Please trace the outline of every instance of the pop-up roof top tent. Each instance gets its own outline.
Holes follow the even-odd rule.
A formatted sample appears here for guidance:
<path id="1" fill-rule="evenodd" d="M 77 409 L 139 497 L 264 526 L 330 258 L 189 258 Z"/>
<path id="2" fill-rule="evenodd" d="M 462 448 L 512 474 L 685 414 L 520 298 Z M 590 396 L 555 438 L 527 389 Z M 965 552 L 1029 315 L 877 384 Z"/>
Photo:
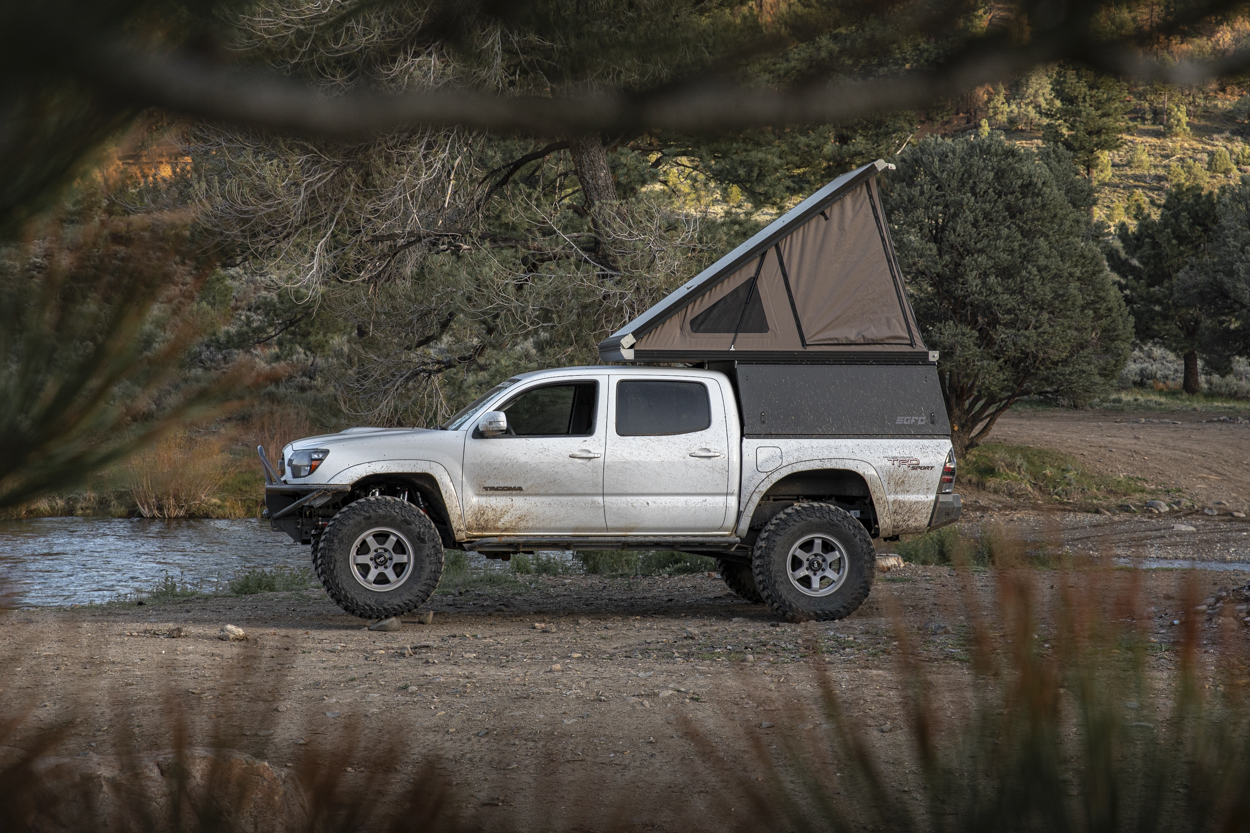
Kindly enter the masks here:
<path id="1" fill-rule="evenodd" d="M 598 345 L 603 360 L 634 362 L 764 361 L 768 362 L 910 364 L 930 361 L 905 292 L 876 185 L 876 174 L 890 166 L 879 160 L 835 179 Z"/>
<path id="2" fill-rule="evenodd" d="M 878 159 L 831 182 L 598 345 L 604 361 L 702 363 L 730 372 L 736 385 L 744 432 L 749 435 L 949 436 L 950 429 L 936 372 L 936 357 L 923 344 L 895 256 L 876 184 L 876 176 L 890 165 Z"/>

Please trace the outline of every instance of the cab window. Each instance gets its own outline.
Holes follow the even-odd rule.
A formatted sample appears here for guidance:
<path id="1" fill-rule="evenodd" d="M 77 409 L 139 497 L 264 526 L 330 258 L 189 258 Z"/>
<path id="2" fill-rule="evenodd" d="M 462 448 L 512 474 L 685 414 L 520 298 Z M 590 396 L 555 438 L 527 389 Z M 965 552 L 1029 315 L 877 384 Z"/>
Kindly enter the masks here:
<path id="1" fill-rule="evenodd" d="M 616 389 L 616 433 L 620 436 L 664 436 L 698 432 L 708 429 L 711 423 L 710 401 L 707 388 L 703 383 L 680 381 L 637 380 L 619 382 Z"/>
<path id="2" fill-rule="evenodd" d="M 546 386 L 525 391 L 499 409 L 506 414 L 508 422 L 508 435 L 527 437 L 560 436 L 589 436 L 594 433 L 595 413 L 598 386 L 596 382 L 579 382 Z"/>

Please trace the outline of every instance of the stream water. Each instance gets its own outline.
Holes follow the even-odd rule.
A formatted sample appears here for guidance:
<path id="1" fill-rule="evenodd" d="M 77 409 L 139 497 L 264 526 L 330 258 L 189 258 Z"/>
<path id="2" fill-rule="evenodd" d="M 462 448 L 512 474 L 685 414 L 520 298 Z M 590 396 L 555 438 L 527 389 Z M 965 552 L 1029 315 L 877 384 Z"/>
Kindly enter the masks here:
<path id="1" fill-rule="evenodd" d="M 299 568 L 309 567 L 309 548 L 293 544 L 285 534 L 270 530 L 268 523 L 256 520 L 142 520 L 83 518 L 52 518 L 0 522 L 0 590 L 16 594 L 17 604 L 40 606 L 97 603 L 148 590 L 168 576 L 180 582 L 210 590 L 246 569 Z M 1117 564 L 1135 564 L 1142 568 L 1184 569 L 1189 568 L 1250 572 L 1250 563 L 1150 558 L 1116 558 Z M 474 556 L 469 559 L 472 565 L 498 569 L 503 565 Z M 568 558 L 568 554 L 552 552 L 553 556 Z"/>
<path id="2" fill-rule="evenodd" d="M 66 605 L 108 601 L 122 595 L 145 591 L 162 581 L 167 573 L 171 578 L 210 590 L 246 568 L 308 567 L 308 548 L 294 545 L 285 534 L 271 530 L 268 523 L 257 520 L 142 520 L 83 518 L 50 518 L 0 522 L 0 589 L 16 594 L 19 605 Z"/>

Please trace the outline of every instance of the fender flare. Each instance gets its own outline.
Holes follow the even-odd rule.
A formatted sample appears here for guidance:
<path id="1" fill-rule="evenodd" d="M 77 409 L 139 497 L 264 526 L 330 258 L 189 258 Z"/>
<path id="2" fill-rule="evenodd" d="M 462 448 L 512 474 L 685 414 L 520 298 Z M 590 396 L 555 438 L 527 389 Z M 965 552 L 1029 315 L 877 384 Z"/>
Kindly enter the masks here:
<path id="1" fill-rule="evenodd" d="M 457 541 L 462 541 L 467 538 L 461 505 L 458 494 L 447 470 L 439 463 L 422 460 L 385 460 L 358 464 L 342 470 L 333 479 L 341 483 L 353 484 L 367 477 L 392 474 L 397 475 L 428 475 L 433 477 L 441 492 L 453 534 Z"/>
<path id="2" fill-rule="evenodd" d="M 867 485 L 876 511 L 880 538 L 892 535 L 893 525 L 889 502 L 882 481 L 875 467 L 866 461 L 852 458 L 823 458 L 802 461 L 784 465 L 773 471 L 759 483 L 744 503 L 734 533 L 741 537 L 747 535 L 751 518 L 762 497 L 774 484 L 790 474 L 815 470 L 841 470 L 850 471 L 860 475 Z"/>

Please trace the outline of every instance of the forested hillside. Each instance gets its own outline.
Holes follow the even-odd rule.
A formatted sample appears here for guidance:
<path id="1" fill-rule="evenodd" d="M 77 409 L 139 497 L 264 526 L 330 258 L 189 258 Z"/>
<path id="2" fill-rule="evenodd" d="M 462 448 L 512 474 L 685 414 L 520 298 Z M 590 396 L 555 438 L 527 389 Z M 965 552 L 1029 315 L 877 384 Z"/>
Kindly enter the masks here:
<path id="1" fill-rule="evenodd" d="M 957 86 L 949 74 L 985 50 L 1030 41 L 1023 10 L 1011 4 L 964 4 L 940 19 L 887 16 L 850 4 L 675 2 L 485 5 L 312 3 L 266 0 L 225 8 L 216 20 L 184 19 L 186 42 L 220 56 L 238 56 L 319 90 L 328 102 L 365 87 L 398 95 L 470 90 L 533 103 L 587 94 L 585 119 L 614 129 L 577 129 L 577 113 L 554 109 L 552 131 L 488 129 L 480 125 L 416 126 L 361 140 L 340 123 L 319 138 L 310 129 L 269 130 L 240 118 L 192 118 L 149 107 L 127 130 L 110 133 L 103 164 L 82 176 L 7 255 L 8 273 L 37 280 L 49 251 L 89 261 L 106 245 L 127 245 L 136 222 L 178 239 L 176 293 L 152 297 L 146 352 L 178 349 L 177 377 L 136 380 L 127 417 L 136 425 L 180 407 L 192 411 L 224 379 L 251 379 L 235 406 L 205 430 L 222 448 L 355 424 L 434 425 L 491 384 L 525 369 L 596 361 L 596 344 L 792 204 L 842 172 L 879 157 L 899 164 L 883 183 L 894 234 L 928 342 L 940 349 L 947 405 L 968 429 L 956 444 L 974 446 L 1021 397 L 1083 406 L 1125 385 L 1247 396 L 1250 296 L 1243 221 L 1250 195 L 1250 81 L 1233 72 L 1188 86 L 1118 77 L 1055 46 L 1057 58 L 996 82 Z M 897 101 L 925 100 L 920 108 L 855 107 L 853 119 L 804 123 L 681 130 L 598 113 L 598 90 L 647 97 L 699 78 L 704 90 L 732 81 L 749 112 L 757 91 L 794 95 L 815 85 L 899 82 L 929 71 L 936 80 L 927 97 L 902 85 Z M 1160 67 L 1231 61 L 1250 40 L 1250 17 L 1142 3 L 1104 3 L 1080 24 L 1085 37 L 1132 44 Z M 983 209 L 963 244 L 948 251 L 926 218 L 958 216 L 975 205 Z M 1028 223 L 1042 223 L 1047 233 L 1029 241 Z M 726 118 L 690 112 L 685 124 Z"/>

